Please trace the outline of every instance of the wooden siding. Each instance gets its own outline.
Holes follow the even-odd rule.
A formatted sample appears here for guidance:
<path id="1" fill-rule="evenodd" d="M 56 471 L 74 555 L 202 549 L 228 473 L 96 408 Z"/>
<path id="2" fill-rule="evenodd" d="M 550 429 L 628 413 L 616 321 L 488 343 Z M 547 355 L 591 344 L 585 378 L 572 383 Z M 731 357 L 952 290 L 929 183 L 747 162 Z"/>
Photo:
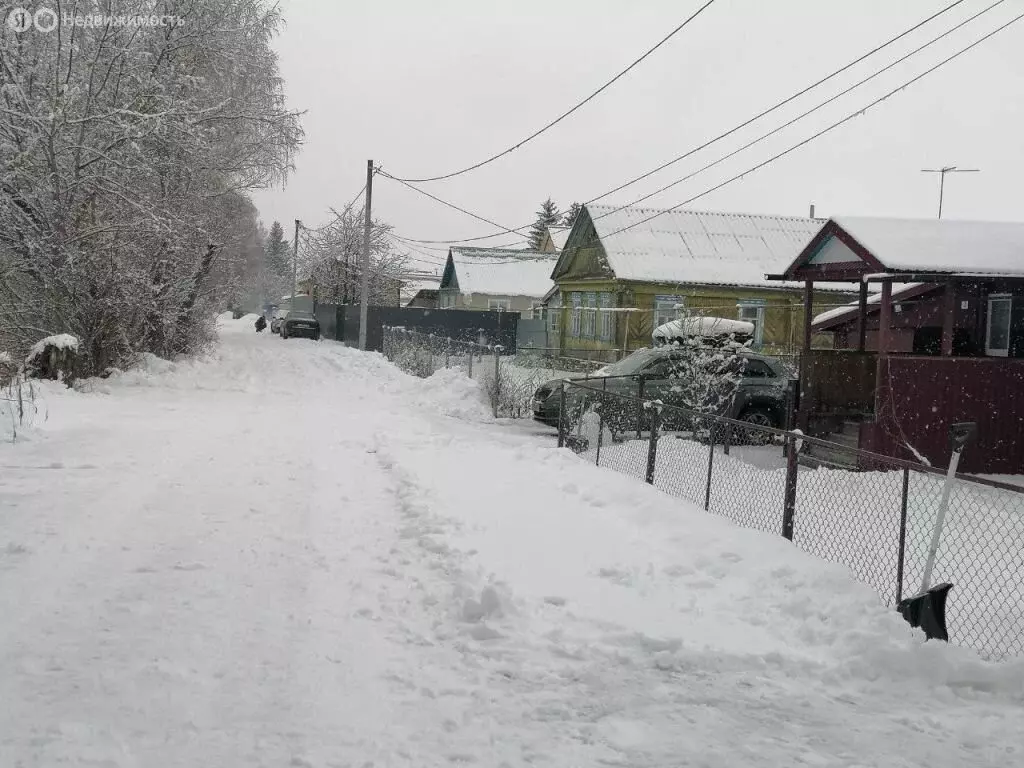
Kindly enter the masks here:
<path id="1" fill-rule="evenodd" d="M 977 422 L 977 433 L 961 457 L 961 471 L 1000 474 L 1024 474 L 1024 361 L 986 358 L 971 359 L 914 356 L 910 357 L 892 356 L 883 368 L 883 390 L 880 402 L 887 405 L 874 423 L 863 425 L 861 448 L 904 458 L 914 458 L 904 443 L 909 443 L 936 466 L 947 467 L 950 456 L 948 429 L 952 423 L 966 421 Z"/>
<path id="2" fill-rule="evenodd" d="M 801 357 L 800 374 L 800 406 L 801 422 L 805 425 L 818 419 L 835 418 L 840 421 L 847 416 L 868 415 L 874 411 L 877 355 L 852 351 L 815 350 Z"/>

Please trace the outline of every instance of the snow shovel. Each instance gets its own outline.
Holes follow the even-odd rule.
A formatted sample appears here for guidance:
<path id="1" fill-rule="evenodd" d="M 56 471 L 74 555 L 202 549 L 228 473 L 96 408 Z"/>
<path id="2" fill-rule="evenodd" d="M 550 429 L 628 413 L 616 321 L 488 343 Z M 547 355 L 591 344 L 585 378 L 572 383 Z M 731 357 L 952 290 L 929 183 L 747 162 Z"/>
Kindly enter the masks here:
<path id="1" fill-rule="evenodd" d="M 955 423 L 950 428 L 952 455 L 943 488 L 936 520 L 927 556 L 921 587 L 918 594 L 901 601 L 898 606 L 899 611 L 911 626 L 921 628 L 925 633 L 927 639 L 937 639 L 948 642 L 945 610 L 948 594 L 953 585 L 947 582 L 930 587 L 933 568 L 949 503 L 950 496 L 961 454 L 975 429 L 975 423 Z"/>

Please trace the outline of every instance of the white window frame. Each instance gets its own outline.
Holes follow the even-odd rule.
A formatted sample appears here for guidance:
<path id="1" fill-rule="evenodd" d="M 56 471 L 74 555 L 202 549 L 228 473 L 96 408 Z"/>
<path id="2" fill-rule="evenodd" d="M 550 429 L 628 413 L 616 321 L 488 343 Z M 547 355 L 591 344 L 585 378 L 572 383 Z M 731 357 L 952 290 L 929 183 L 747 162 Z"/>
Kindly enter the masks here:
<path id="1" fill-rule="evenodd" d="M 996 357 L 1008 357 L 1011 340 L 1012 322 L 1013 298 L 1012 294 L 989 294 L 987 302 L 985 348 L 986 355 Z M 992 333 L 993 303 L 1007 303 L 1006 342 L 1006 347 L 999 349 L 992 348 Z"/>
<path id="2" fill-rule="evenodd" d="M 558 333 L 560 329 L 561 310 L 561 306 L 548 306 L 547 311 L 548 327 L 552 333 Z"/>
<path id="3" fill-rule="evenodd" d="M 495 311 L 502 312 L 511 310 L 511 300 L 507 299 L 488 299 L 488 311 Z"/>
<path id="4" fill-rule="evenodd" d="M 572 338 L 580 338 L 581 330 L 581 318 L 582 296 L 582 292 L 571 292 L 571 297 L 572 305 L 570 334 Z"/>
<path id="5" fill-rule="evenodd" d="M 611 341 L 614 335 L 614 327 L 613 322 L 614 318 L 614 314 L 611 310 L 612 306 L 612 294 L 609 292 L 602 292 L 599 297 L 599 303 L 602 310 L 600 313 L 600 339 L 604 341 Z"/>
<path id="6" fill-rule="evenodd" d="M 763 345 L 765 314 L 766 304 L 764 300 L 756 299 L 740 299 L 737 304 L 737 318 L 743 321 L 754 322 L 755 328 L 752 343 L 755 347 L 759 347 Z M 744 310 L 749 310 L 756 309 L 755 317 L 752 319 L 744 316 Z"/>
<path id="7" fill-rule="evenodd" d="M 656 295 L 654 305 L 654 327 L 655 329 L 666 323 L 671 322 L 679 318 L 680 312 L 676 307 L 678 305 L 685 304 L 685 297 L 677 295 Z"/>
<path id="8" fill-rule="evenodd" d="M 530 311 L 529 309 L 528 319 L 544 319 L 544 306 L 542 302 L 531 302 Z"/>

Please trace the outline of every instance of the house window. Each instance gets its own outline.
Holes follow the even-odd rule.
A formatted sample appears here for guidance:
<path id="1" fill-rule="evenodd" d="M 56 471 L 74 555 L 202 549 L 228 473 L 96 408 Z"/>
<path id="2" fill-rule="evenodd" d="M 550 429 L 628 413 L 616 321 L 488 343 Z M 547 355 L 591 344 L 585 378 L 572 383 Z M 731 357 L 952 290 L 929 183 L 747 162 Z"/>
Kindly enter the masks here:
<path id="1" fill-rule="evenodd" d="M 571 326 L 571 337 L 576 338 L 580 337 L 581 325 L 581 316 L 582 294 L 579 292 L 571 292 L 572 305 Z"/>
<path id="2" fill-rule="evenodd" d="M 752 338 L 752 345 L 760 347 L 763 343 L 763 336 L 765 312 L 764 300 L 741 300 L 738 304 L 738 320 L 754 323 L 754 332 Z"/>
<path id="3" fill-rule="evenodd" d="M 511 307 L 511 302 L 507 299 L 488 299 L 488 307 L 489 311 L 499 311 L 497 312 L 509 311 Z"/>
<path id="4" fill-rule="evenodd" d="M 613 339 L 613 325 L 614 313 L 610 311 L 612 304 L 612 293 L 605 292 L 600 295 L 600 306 L 603 311 L 600 312 L 600 339 L 607 341 Z"/>
<path id="5" fill-rule="evenodd" d="M 548 315 L 549 327 L 551 332 L 557 334 L 560 328 L 561 308 L 560 306 L 550 306 L 548 309 Z"/>
<path id="6" fill-rule="evenodd" d="M 583 326 L 583 336 L 586 338 L 594 338 L 596 329 L 597 296 L 595 292 L 591 292 L 586 294 L 584 305 Z"/>
<path id="7" fill-rule="evenodd" d="M 988 300 L 988 310 L 986 334 L 986 355 L 992 356 L 1007 357 L 1009 352 L 1012 299 L 1009 295 L 991 295 Z"/>
<path id="8" fill-rule="evenodd" d="M 655 297 L 654 329 L 678 318 L 679 311 L 675 306 L 686 303 L 684 297 L 676 295 L 659 295 Z"/>
<path id="9" fill-rule="evenodd" d="M 538 302 L 532 302 L 528 315 L 528 319 L 543 319 L 543 312 L 544 308 L 542 303 Z"/>

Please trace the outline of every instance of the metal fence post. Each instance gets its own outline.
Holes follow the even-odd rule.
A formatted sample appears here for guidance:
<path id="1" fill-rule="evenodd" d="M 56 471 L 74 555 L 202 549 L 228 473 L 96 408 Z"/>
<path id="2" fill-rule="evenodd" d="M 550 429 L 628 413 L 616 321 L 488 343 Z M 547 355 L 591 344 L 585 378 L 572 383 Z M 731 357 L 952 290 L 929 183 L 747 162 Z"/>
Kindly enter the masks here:
<path id="1" fill-rule="evenodd" d="M 724 425 L 723 442 L 723 454 L 727 456 L 730 455 L 731 441 L 733 433 L 733 427 L 729 424 Z"/>
<path id="2" fill-rule="evenodd" d="M 902 592 L 904 577 L 906 535 L 908 504 L 909 476 L 909 467 L 904 467 L 903 472 L 901 502 L 900 527 L 898 547 L 896 597 L 897 606 L 902 600 Z"/>
<path id="3" fill-rule="evenodd" d="M 445 348 L 445 367 L 447 370 L 450 366 L 450 362 L 451 342 L 450 338 L 447 338 Z"/>
<path id="4" fill-rule="evenodd" d="M 782 536 L 791 541 L 794 537 L 794 527 L 797 487 L 798 451 L 795 445 L 790 445 L 787 456 L 785 486 L 784 509 L 782 528 Z M 786 441 L 794 441 L 795 437 L 791 434 L 786 436 Z"/>
<path id="5" fill-rule="evenodd" d="M 637 440 L 641 439 L 642 435 L 643 415 L 643 409 L 644 407 L 643 400 L 645 385 L 645 380 L 641 375 L 639 379 L 637 398 L 638 396 L 639 402 L 637 408 Z"/>
<path id="6" fill-rule="evenodd" d="M 607 400 L 607 378 L 605 378 L 603 384 L 603 392 L 598 410 L 598 425 L 599 429 L 597 439 L 596 455 L 595 464 L 600 467 L 600 457 L 603 439 L 604 423 L 603 412 L 606 406 Z"/>
<path id="7" fill-rule="evenodd" d="M 473 369 L 474 349 L 472 345 L 468 345 L 468 376 L 471 380 L 473 377 Z"/>
<path id="8" fill-rule="evenodd" d="M 566 392 L 566 383 L 563 379 L 560 383 L 559 409 L 558 432 L 558 448 L 564 448 L 565 442 L 566 408 L 566 403 L 567 399 Z"/>
<path id="9" fill-rule="evenodd" d="M 707 469 L 706 490 L 704 507 L 705 511 L 709 511 L 712 488 L 713 469 L 715 448 L 715 432 L 714 421 L 712 421 L 712 425 L 709 431 L 709 453 Z"/>
<path id="10" fill-rule="evenodd" d="M 656 404 L 651 404 L 652 415 L 651 418 L 651 430 L 649 444 L 648 460 L 646 472 L 646 482 L 653 485 L 655 476 L 657 447 L 661 418 L 660 409 Z"/>
<path id="11" fill-rule="evenodd" d="M 494 370 L 495 378 L 493 412 L 494 418 L 498 417 L 500 394 L 500 346 L 496 344 L 493 348 L 494 360 Z"/>

